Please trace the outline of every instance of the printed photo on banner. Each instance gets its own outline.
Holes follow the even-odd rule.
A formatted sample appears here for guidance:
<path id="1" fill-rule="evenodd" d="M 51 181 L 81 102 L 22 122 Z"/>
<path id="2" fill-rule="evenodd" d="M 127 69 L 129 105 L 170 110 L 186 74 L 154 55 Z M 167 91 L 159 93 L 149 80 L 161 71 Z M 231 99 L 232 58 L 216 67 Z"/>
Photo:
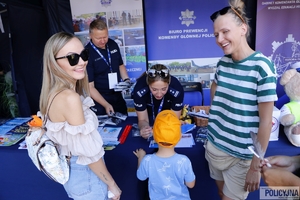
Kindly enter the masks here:
<path id="1" fill-rule="evenodd" d="M 214 75 L 216 70 L 216 66 L 219 59 L 220 58 L 191 58 L 193 59 L 161 60 L 149 61 L 149 65 L 151 66 L 155 64 L 163 64 L 169 68 L 170 74 L 171 74 L 177 78 L 180 82 L 199 82 L 202 84 L 202 88 L 210 88 L 211 83 L 214 78 Z"/>

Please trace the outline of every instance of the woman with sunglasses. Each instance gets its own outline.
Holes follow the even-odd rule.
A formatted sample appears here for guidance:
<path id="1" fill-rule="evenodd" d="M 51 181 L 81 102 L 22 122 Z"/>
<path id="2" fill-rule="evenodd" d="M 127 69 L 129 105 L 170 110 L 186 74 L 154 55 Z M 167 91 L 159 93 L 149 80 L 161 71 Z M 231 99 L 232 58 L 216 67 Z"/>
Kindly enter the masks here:
<path id="1" fill-rule="evenodd" d="M 156 64 L 149 68 L 149 70 L 142 75 L 137 81 L 133 91 L 133 97 L 135 108 L 137 114 L 138 120 L 138 124 L 140 131 L 141 137 L 148 139 L 152 134 L 152 130 L 151 126 L 154 122 L 155 118 L 159 112 L 163 110 L 170 109 L 174 111 L 179 119 L 183 106 L 184 90 L 177 78 L 170 75 L 169 70 L 166 66 L 160 64 Z"/>
<path id="2" fill-rule="evenodd" d="M 121 191 L 108 171 L 104 162 L 104 151 L 102 138 L 97 130 L 98 126 L 98 120 L 96 114 L 89 108 L 95 104 L 89 94 L 89 89 L 86 68 L 87 62 L 89 55 L 79 39 L 70 33 L 61 32 L 53 35 L 47 42 L 44 49 L 43 64 L 43 82 L 40 97 L 40 113 L 45 123 L 48 137 L 59 145 L 62 155 L 71 156 L 70 163 L 70 176 L 68 182 L 63 185 L 69 197 L 77 200 L 94 199 L 107 199 L 109 189 L 114 195 L 113 199 L 119 199 Z"/>
<path id="3" fill-rule="evenodd" d="M 212 14 L 210 18 L 213 22 L 214 33 L 217 45 L 222 49 L 225 55 L 218 62 L 214 80 L 211 87 L 211 104 L 208 127 L 208 141 L 206 145 L 206 149 L 205 156 L 208 162 L 210 170 L 210 175 L 216 182 L 220 196 L 222 200 L 235 199 L 246 199 L 249 192 L 255 191 L 259 188 L 261 175 L 260 160 L 248 150 L 248 146 L 254 144 L 249 131 L 257 132 L 257 141 L 264 153 L 267 148 L 272 126 L 272 114 L 274 103 L 277 99 L 276 90 L 276 71 L 274 65 L 268 58 L 258 51 L 252 50 L 246 41 L 250 34 L 249 20 L 246 16 L 244 9 L 244 3 L 240 0 L 231 0 L 228 6 Z"/>

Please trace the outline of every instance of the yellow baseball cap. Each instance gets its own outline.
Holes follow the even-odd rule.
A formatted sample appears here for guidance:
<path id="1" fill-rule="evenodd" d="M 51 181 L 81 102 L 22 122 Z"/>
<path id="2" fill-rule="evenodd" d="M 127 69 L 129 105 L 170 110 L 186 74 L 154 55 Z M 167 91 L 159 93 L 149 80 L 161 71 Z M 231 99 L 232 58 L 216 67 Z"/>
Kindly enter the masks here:
<path id="1" fill-rule="evenodd" d="M 155 120 L 153 128 L 153 135 L 154 139 L 158 145 L 162 145 L 161 146 L 170 148 L 176 146 L 176 144 L 180 141 L 181 137 L 181 125 L 180 121 L 174 111 L 170 110 L 164 110 L 159 113 L 155 119 Z"/>

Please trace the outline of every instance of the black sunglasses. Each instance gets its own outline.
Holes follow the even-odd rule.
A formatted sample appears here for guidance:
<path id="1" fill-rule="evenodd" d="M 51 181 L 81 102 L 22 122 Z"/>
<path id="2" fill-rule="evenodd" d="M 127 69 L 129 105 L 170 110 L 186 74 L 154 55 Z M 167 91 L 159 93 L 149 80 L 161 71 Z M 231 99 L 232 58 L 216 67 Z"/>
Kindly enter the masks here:
<path id="1" fill-rule="evenodd" d="M 89 53 L 88 49 L 84 49 L 80 54 L 81 55 L 74 53 L 66 56 L 55 58 L 56 60 L 60 59 L 67 58 L 70 65 L 73 66 L 77 65 L 79 61 L 80 56 L 81 57 L 83 61 L 87 61 L 89 57 Z"/>
<path id="2" fill-rule="evenodd" d="M 244 24 L 245 22 L 245 21 L 242 16 L 238 13 L 236 9 L 230 6 L 226 6 L 228 7 L 224 7 L 224 8 L 213 13 L 210 17 L 210 19 L 214 22 L 219 15 L 223 15 L 227 13 L 230 9 L 234 11 L 234 12 L 240 19 Z"/>
<path id="3" fill-rule="evenodd" d="M 147 71 L 147 75 L 152 78 L 154 78 L 158 75 L 163 78 L 166 78 L 169 74 L 169 70 L 167 69 L 155 70 L 157 69 L 150 69 Z"/>

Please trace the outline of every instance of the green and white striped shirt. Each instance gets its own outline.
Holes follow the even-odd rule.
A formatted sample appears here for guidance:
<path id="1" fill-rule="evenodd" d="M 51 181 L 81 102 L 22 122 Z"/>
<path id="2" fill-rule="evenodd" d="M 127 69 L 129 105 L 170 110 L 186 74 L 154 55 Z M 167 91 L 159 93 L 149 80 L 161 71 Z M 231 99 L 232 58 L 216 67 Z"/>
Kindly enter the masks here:
<path id="1" fill-rule="evenodd" d="M 250 135 L 250 131 L 257 132 L 259 125 L 258 103 L 263 102 L 277 101 L 276 86 L 277 82 L 276 77 L 276 71 L 274 65 L 269 59 L 259 52 L 256 52 L 242 61 L 234 62 L 229 54 L 221 58 L 217 65 L 217 69 L 214 80 L 217 84 L 217 86 L 210 110 L 208 128 L 208 138 L 216 147 L 233 156 L 243 159 L 252 159 L 252 154 L 247 147 L 253 143 Z"/>

